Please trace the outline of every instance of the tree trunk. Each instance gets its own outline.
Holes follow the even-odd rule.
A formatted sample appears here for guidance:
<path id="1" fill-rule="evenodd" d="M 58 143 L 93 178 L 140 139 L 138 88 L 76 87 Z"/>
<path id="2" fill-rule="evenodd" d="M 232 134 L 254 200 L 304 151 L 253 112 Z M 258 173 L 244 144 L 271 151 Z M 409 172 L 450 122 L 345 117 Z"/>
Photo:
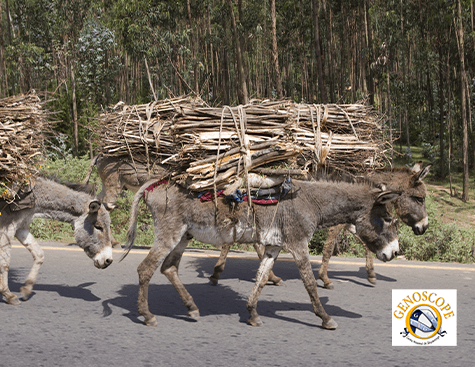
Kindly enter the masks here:
<path id="1" fill-rule="evenodd" d="M 332 26 L 332 12 L 330 6 L 327 12 L 327 1 L 323 0 L 322 3 L 324 12 L 326 27 L 327 37 L 328 56 L 328 60 L 329 82 L 330 102 L 334 103 L 336 102 L 335 87 L 335 82 L 334 61 L 335 57 L 334 56 L 333 37 Z"/>
<path id="2" fill-rule="evenodd" d="M 312 8 L 314 28 L 315 55 L 317 63 L 317 69 L 318 85 L 320 93 L 320 102 L 324 104 L 328 103 L 327 93 L 326 90 L 325 79 L 323 69 L 323 63 L 321 50 L 320 43 L 319 16 L 318 11 L 318 5 L 317 0 L 312 0 L 312 4 L 313 4 Z"/>
<path id="3" fill-rule="evenodd" d="M 70 67 L 71 84 L 72 94 L 72 113 L 73 133 L 73 137 L 74 149 L 73 153 L 75 157 L 78 157 L 78 147 L 79 143 L 78 134 L 78 118 L 77 113 L 76 90 L 75 79 L 74 64 L 74 60 L 71 60 Z"/>
<path id="4" fill-rule="evenodd" d="M 461 104 L 462 123 L 463 131 L 463 145 L 462 149 L 463 153 L 463 190 L 462 199 L 465 203 L 469 198 L 469 173 L 468 150 L 468 127 L 467 118 L 466 95 L 466 78 L 464 50 L 464 40 L 461 7 L 461 0 L 458 0 L 458 30 L 459 46 L 460 68 Z"/>
<path id="5" fill-rule="evenodd" d="M 8 90 L 7 73 L 5 59 L 5 47 L 4 42 L 3 27 L 1 26 L 3 23 L 3 15 L 2 4 L 0 1 L 0 70 L 2 70 L 0 74 L 1 83 L 0 86 L 0 97 L 4 97 L 8 95 Z"/>
<path id="6" fill-rule="evenodd" d="M 440 156 L 439 165 L 439 174 L 441 178 L 445 178 L 445 156 L 444 148 L 445 150 L 444 141 L 444 133 L 445 129 L 444 122 L 444 96 L 443 90 L 444 86 L 442 65 L 443 65 L 442 47 L 439 47 L 439 83 L 438 88 L 439 110 L 439 158 Z"/>
<path id="7" fill-rule="evenodd" d="M 187 7 L 188 19 L 190 30 L 190 37 L 191 47 L 190 47 L 192 54 L 193 69 L 194 87 L 194 92 L 198 95 L 199 95 L 198 72 L 198 64 L 196 58 L 198 42 L 198 37 L 195 37 L 193 29 L 193 22 L 191 13 L 191 9 L 190 0 L 187 0 L 186 3 L 187 3 Z"/>
<path id="8" fill-rule="evenodd" d="M 390 157 L 391 167 L 393 167 L 394 157 L 393 143 L 392 128 L 391 104 L 390 85 L 390 83 L 389 62 L 387 65 L 387 111 L 389 126 L 389 142 L 391 147 L 390 152 Z"/>
<path id="9" fill-rule="evenodd" d="M 367 55 L 367 62 L 366 66 L 367 72 L 367 89 L 369 100 L 370 105 L 374 106 L 374 83 L 373 68 L 372 70 L 371 65 L 373 58 L 373 43 L 372 39 L 373 39 L 372 33 L 371 20 L 369 12 L 369 7 L 368 0 L 365 0 L 364 9 L 365 7 L 365 23 Z"/>
<path id="10" fill-rule="evenodd" d="M 239 85 L 238 88 L 239 93 L 238 94 L 239 104 L 248 104 L 248 94 L 245 75 L 244 74 L 243 60 L 242 56 L 241 49 L 237 27 L 233 8 L 231 0 L 227 0 L 228 5 L 230 12 L 231 23 L 232 23 L 233 36 L 235 47 L 236 58 L 237 64 Z"/>
<path id="11" fill-rule="evenodd" d="M 9 0 L 5 0 L 5 6 L 6 14 L 7 26 L 8 44 L 11 45 L 14 37 L 14 33 L 12 24 L 11 19 L 11 17 L 9 5 Z M 12 95 L 16 95 L 15 88 L 15 77 L 13 72 L 11 75 L 11 83 Z"/>
<path id="12" fill-rule="evenodd" d="M 275 76 L 274 80 L 278 99 L 282 99 L 283 97 L 282 83 L 279 65 L 278 49 L 277 44 L 276 16 L 275 0 L 270 0 L 271 30 L 272 28 L 272 56 Z"/>

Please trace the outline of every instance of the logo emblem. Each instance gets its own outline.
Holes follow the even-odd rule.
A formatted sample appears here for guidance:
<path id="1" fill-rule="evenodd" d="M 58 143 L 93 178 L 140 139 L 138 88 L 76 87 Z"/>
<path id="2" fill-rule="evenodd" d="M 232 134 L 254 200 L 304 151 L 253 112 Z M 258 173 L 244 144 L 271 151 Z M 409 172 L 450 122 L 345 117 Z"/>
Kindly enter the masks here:
<path id="1" fill-rule="evenodd" d="M 456 290 L 393 290 L 393 346 L 398 346 L 411 345 L 415 346 L 438 345 L 456 345 Z"/>

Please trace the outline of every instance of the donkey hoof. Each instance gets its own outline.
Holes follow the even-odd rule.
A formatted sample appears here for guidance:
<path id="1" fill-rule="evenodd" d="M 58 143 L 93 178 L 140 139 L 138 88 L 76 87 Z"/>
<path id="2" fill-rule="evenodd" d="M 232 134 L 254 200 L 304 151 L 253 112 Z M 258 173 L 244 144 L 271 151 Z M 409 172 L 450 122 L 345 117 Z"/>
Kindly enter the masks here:
<path id="1" fill-rule="evenodd" d="M 256 318 L 251 317 L 248 319 L 248 323 L 249 325 L 258 327 L 263 325 L 263 323 L 260 318 L 261 317 L 254 317 Z"/>
<path id="2" fill-rule="evenodd" d="M 15 294 L 14 296 L 6 299 L 7 304 L 14 305 L 14 306 L 22 304 L 21 303 L 21 302 Z"/>
<path id="3" fill-rule="evenodd" d="M 151 317 L 153 318 L 147 319 L 144 321 L 146 326 L 156 327 L 158 324 L 158 323 L 155 316 Z"/>
<path id="4" fill-rule="evenodd" d="M 189 317 L 195 320 L 198 320 L 200 316 L 199 310 L 192 310 L 188 311 L 188 313 Z"/>
<path id="5" fill-rule="evenodd" d="M 322 323 L 322 327 L 329 330 L 333 330 L 337 328 L 338 325 L 337 324 L 331 317 L 329 320 L 325 321 Z"/>
<path id="6" fill-rule="evenodd" d="M 375 285 L 376 283 L 376 277 L 368 277 L 368 281 L 372 284 Z"/>
<path id="7" fill-rule="evenodd" d="M 22 295 L 22 298 L 25 302 L 29 298 L 32 292 L 32 289 L 25 286 L 21 287 L 20 291 Z"/>
<path id="8" fill-rule="evenodd" d="M 268 280 L 271 282 L 276 286 L 280 286 L 284 284 L 282 279 L 280 277 L 276 277 Z"/>
<path id="9" fill-rule="evenodd" d="M 325 289 L 333 290 L 334 288 L 334 286 L 332 282 L 328 283 L 325 283 L 324 286 Z"/>
<path id="10" fill-rule="evenodd" d="M 217 285 L 219 280 L 219 279 L 212 276 L 208 279 L 210 279 L 210 281 L 213 285 Z"/>

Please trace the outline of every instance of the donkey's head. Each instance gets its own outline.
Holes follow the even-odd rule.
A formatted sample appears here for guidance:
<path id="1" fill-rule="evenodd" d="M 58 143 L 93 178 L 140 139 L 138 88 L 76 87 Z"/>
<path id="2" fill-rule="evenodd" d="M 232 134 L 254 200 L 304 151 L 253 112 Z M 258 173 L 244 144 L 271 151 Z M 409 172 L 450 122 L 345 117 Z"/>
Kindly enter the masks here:
<path id="1" fill-rule="evenodd" d="M 74 233 L 76 242 L 86 253 L 93 260 L 96 267 L 103 269 L 109 266 L 113 262 L 112 255 L 111 234 L 110 225 L 111 223 L 108 209 L 96 199 L 90 199 L 84 211 L 74 223 Z"/>
<path id="2" fill-rule="evenodd" d="M 394 206 L 397 214 L 403 222 L 412 228 L 414 234 L 421 235 L 425 232 L 429 224 L 427 211 L 425 205 L 425 199 L 427 192 L 426 188 L 422 180 L 426 177 L 429 172 L 432 165 L 429 165 L 422 169 L 421 163 L 416 163 L 411 172 L 413 174 L 400 185 L 402 193 L 398 199 L 394 201 Z"/>
<path id="3" fill-rule="evenodd" d="M 371 251 L 375 253 L 378 259 L 382 261 L 389 261 L 395 257 L 399 251 L 397 224 L 397 220 L 391 216 L 392 208 L 391 203 L 399 197 L 401 193 L 392 191 L 376 192 L 372 192 L 373 198 L 373 202 L 361 217 L 358 218 L 352 231 L 364 242 Z"/>

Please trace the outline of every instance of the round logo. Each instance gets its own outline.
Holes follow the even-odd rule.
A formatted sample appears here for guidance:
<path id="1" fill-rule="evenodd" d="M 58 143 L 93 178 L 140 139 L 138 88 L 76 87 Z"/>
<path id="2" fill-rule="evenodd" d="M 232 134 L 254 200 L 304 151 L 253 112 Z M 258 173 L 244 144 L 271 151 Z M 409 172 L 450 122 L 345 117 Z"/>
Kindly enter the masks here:
<path id="1" fill-rule="evenodd" d="M 436 335 L 439 331 L 441 327 L 442 322 L 440 312 L 434 307 L 430 305 L 426 304 L 419 304 L 411 309 L 408 313 L 406 317 L 406 330 L 412 335 L 417 338 L 422 339 L 428 339 Z"/>

